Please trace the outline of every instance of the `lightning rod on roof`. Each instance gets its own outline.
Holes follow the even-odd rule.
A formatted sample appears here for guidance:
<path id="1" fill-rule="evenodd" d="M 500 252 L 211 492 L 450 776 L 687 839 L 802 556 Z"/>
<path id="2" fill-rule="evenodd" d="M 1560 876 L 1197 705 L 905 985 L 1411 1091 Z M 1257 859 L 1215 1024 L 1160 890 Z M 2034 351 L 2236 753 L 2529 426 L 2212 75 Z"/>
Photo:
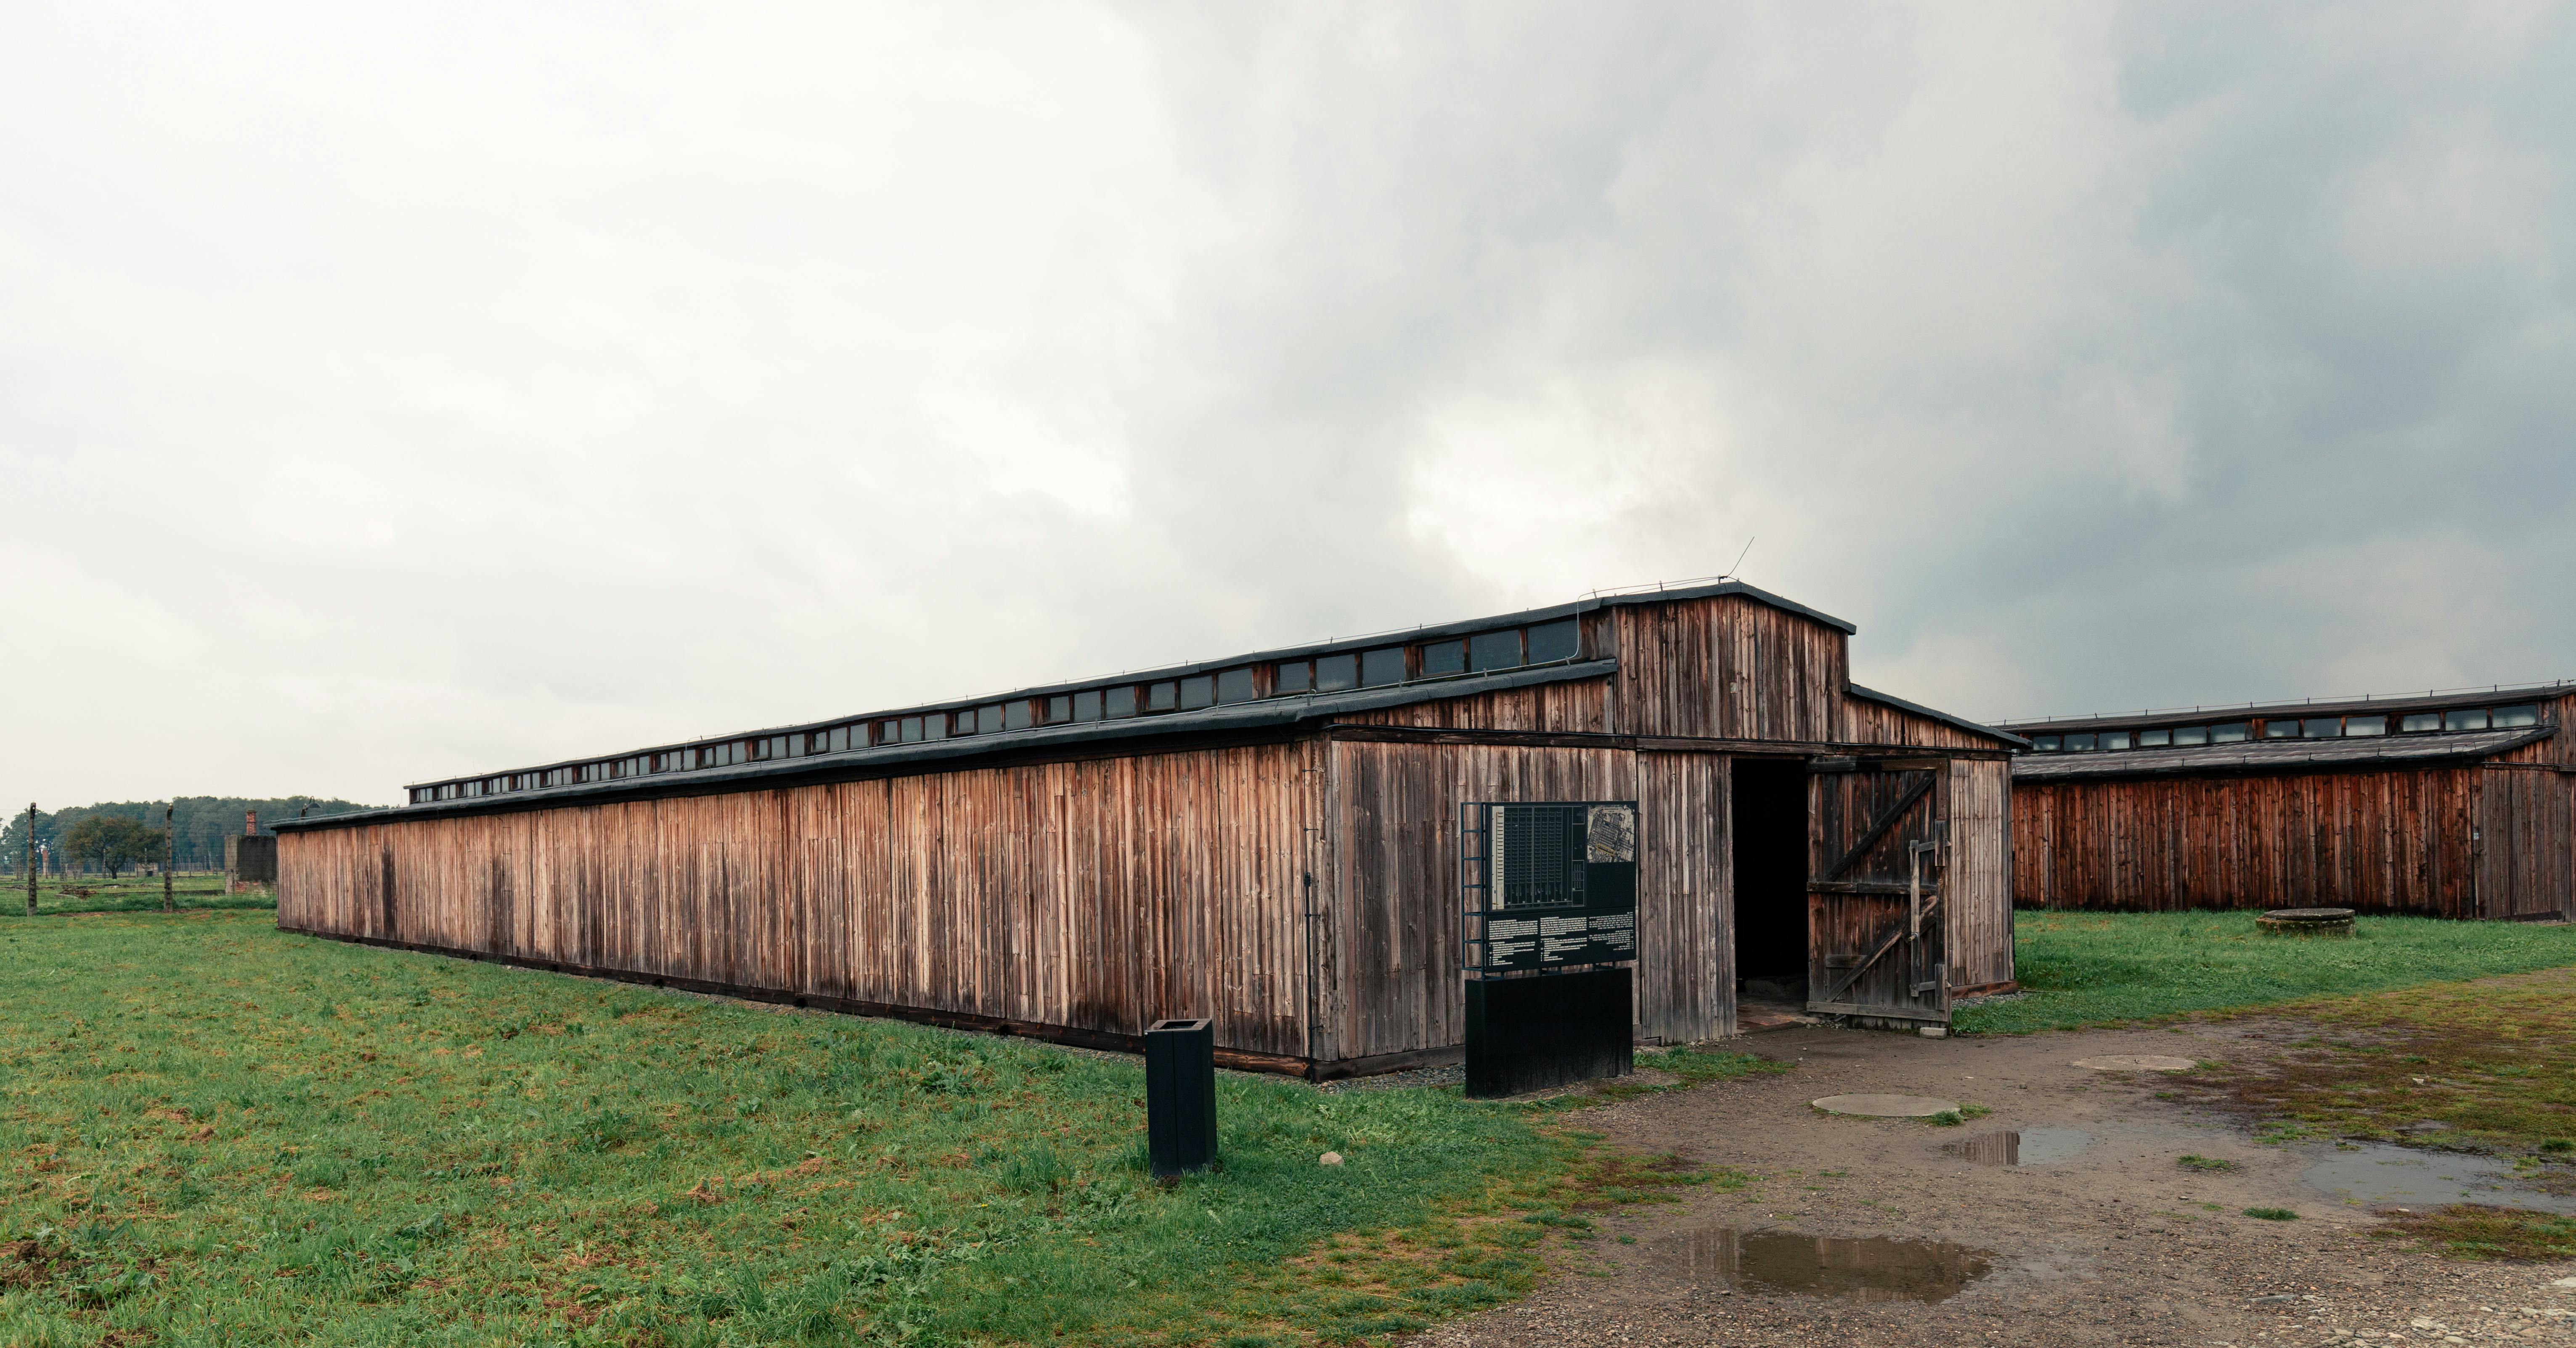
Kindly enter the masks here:
<path id="1" fill-rule="evenodd" d="M 1744 556 L 1748 554 L 1753 543 L 1758 540 L 1758 535 L 1747 538 L 1748 542 L 1740 553 L 1736 563 L 1731 566 L 1725 577 L 1729 579 L 1736 578 L 1740 573 L 1740 566 Z"/>

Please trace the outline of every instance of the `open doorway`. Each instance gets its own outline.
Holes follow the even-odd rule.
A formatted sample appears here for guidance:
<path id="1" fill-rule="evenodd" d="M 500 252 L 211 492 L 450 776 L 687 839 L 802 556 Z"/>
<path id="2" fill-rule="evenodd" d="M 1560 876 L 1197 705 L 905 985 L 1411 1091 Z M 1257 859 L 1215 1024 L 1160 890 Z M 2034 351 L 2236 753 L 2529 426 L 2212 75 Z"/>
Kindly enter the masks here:
<path id="1" fill-rule="evenodd" d="M 1808 998 L 1807 781 L 1804 760 L 1739 757 L 1732 761 L 1731 816 L 1734 960 L 1737 1004 L 1774 1004 L 1802 1011 Z"/>

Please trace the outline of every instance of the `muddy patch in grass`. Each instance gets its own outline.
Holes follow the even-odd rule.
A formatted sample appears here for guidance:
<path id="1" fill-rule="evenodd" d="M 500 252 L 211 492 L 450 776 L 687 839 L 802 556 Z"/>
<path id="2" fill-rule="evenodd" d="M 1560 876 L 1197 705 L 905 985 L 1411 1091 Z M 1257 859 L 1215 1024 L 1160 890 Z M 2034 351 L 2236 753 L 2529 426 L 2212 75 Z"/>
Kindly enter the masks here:
<path id="1" fill-rule="evenodd" d="M 2538 1261 L 2576 1258 L 2576 1216 L 2525 1209 L 2460 1204 L 2425 1213 L 2386 1213 L 2387 1222 L 2371 1234 L 2380 1239 L 2414 1239 L 2426 1246 L 2457 1258 Z"/>
<path id="2" fill-rule="evenodd" d="M 2302 1182 L 2314 1189 L 2375 1208 L 2398 1207 L 2426 1212 L 2459 1204 L 2576 1214 L 2576 1199 L 2560 1198 L 2523 1182 L 2512 1164 L 2483 1155 L 2371 1143 L 2337 1143 L 2301 1173 Z"/>
<path id="3" fill-rule="evenodd" d="M 72 1276 L 78 1271 L 75 1261 L 65 1252 L 47 1250 L 34 1239 L 21 1239 L 0 1244 L 0 1291 L 15 1291 L 42 1287 Z"/>
<path id="4" fill-rule="evenodd" d="M 2428 1248 L 2461 1257 L 2564 1257 L 2502 1251 L 2576 1250 L 2568 1235 L 2576 1197 L 2576 1017 L 2576 968 L 2304 1003 L 2285 1009 L 2297 1018 L 2247 1017 L 2253 1035 L 2276 1047 L 2259 1058 L 2224 1061 L 2172 1082 L 2163 1094 L 2221 1108 L 2243 1117 L 2271 1142 L 2335 1141 L 2307 1177 L 2310 1185 L 2360 1202 L 2420 1209 L 2391 1213 L 2393 1234 L 2422 1236 Z"/>
<path id="5" fill-rule="evenodd" d="M 2437 1135 L 2448 1148 L 2472 1145 L 2554 1167 L 2576 1155 L 2576 968 L 2472 983 L 2436 984 L 2392 992 L 2293 1006 L 2296 1022 L 2254 1022 L 2256 1034 L 2280 1046 L 2266 1061 L 2218 1063 L 2170 1084 L 2171 1093 L 2235 1109 L 2281 1134 L 2418 1142 Z"/>

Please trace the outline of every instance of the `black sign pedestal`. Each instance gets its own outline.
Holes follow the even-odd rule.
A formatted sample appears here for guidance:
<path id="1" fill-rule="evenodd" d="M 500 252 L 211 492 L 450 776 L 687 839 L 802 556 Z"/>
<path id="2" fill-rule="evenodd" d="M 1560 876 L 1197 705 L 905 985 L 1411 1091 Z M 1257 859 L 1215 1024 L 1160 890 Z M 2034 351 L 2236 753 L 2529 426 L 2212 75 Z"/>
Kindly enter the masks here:
<path id="1" fill-rule="evenodd" d="M 1634 801 L 1473 803 L 1462 807 L 1463 968 L 1466 972 L 1466 1094 L 1472 1098 L 1497 1098 L 1630 1073 L 1633 1065 L 1632 963 L 1637 957 L 1639 818 Z"/>
<path id="2" fill-rule="evenodd" d="M 1628 968 L 1615 967 L 1528 977 L 1476 979 L 1466 983 L 1466 1097 L 1499 1098 L 1568 1085 L 1585 1080 L 1626 1075 L 1633 1070 L 1632 974 Z"/>

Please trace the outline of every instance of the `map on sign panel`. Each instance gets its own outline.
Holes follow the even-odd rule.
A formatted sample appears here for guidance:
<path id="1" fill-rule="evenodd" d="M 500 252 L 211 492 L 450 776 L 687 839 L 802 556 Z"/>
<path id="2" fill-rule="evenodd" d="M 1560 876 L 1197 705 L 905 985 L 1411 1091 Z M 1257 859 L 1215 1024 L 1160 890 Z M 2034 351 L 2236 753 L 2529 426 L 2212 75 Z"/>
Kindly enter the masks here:
<path id="1" fill-rule="evenodd" d="M 1634 802 L 1473 803 L 1464 810 L 1465 900 L 1465 968 L 1487 972 L 1581 966 L 1635 959 L 1637 814 Z"/>

